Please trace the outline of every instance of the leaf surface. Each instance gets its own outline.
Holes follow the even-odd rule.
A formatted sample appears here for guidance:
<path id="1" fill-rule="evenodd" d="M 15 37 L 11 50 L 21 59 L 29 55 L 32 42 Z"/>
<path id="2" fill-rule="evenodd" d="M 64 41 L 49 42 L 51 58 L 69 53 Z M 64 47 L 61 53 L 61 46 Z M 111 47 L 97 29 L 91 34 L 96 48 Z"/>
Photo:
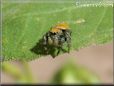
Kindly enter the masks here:
<path id="1" fill-rule="evenodd" d="M 108 6 L 92 7 L 93 6 L 87 7 L 77 7 L 75 3 L 75 2 L 72 1 L 72 3 L 65 3 L 65 1 L 61 1 L 64 3 L 55 2 L 51 3 L 52 2 L 39 2 L 35 3 L 27 2 L 28 3 L 21 2 L 15 3 L 9 2 L 6 0 L 7 1 L 2 4 L 2 17 L 3 21 L 2 38 L 3 51 L 2 52 L 4 59 L 5 60 L 29 60 L 37 58 L 41 56 L 43 56 L 43 54 L 36 54 L 30 50 L 39 42 L 39 41 L 46 32 L 50 30 L 50 26 L 51 27 L 59 22 L 68 22 L 72 32 L 72 45 L 71 50 L 77 50 L 87 46 L 89 46 L 93 44 L 102 44 L 110 42 L 112 42 L 113 34 L 113 8 L 112 6 Z M 37 49 L 40 50 L 41 48 Z"/>

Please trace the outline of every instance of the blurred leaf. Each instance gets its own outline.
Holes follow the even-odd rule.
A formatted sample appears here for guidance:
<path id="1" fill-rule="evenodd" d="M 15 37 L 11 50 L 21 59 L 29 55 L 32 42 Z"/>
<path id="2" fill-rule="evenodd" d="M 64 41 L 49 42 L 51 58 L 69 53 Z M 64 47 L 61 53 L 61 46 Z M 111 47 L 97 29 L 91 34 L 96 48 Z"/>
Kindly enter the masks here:
<path id="1" fill-rule="evenodd" d="M 25 83 L 33 83 L 34 81 L 34 79 L 33 79 L 31 74 L 29 70 L 28 71 L 27 63 L 26 62 L 22 62 L 23 64 L 23 68 L 24 66 L 25 71 L 21 72 L 23 71 L 19 70 L 21 69 L 12 64 L 8 62 L 3 62 L 1 66 L 2 67 L 2 71 L 5 73 L 6 73 L 11 76 L 12 76 L 12 78 L 16 80 L 16 85 L 18 83 L 22 83 L 20 84 Z"/>
<path id="2" fill-rule="evenodd" d="M 29 2 L 30 0 L 28 2 L 11 2 L 7 0 L 4 0 L 4 3 L 2 4 L 3 18 L 3 34 L 2 32 L 3 38 L 2 42 L 3 46 L 3 53 L 4 60 L 29 60 L 37 58 L 43 55 L 42 47 L 38 44 L 38 42 L 47 31 L 49 31 L 50 27 L 58 23 L 59 22 L 64 22 L 62 21 L 68 22 L 72 31 L 72 50 L 77 50 L 84 47 L 94 44 L 103 44 L 109 42 L 113 41 L 112 40 L 113 22 L 112 24 L 113 14 L 113 7 L 109 6 L 91 7 L 78 7 L 77 8 L 75 0 L 70 1 L 73 3 L 67 3 L 66 4 L 64 0 L 60 4 L 60 0 L 53 2 L 40 2 L 40 1 L 35 3 Z M 35 52 L 31 51 L 36 45 Z M 37 43 L 40 47 L 36 46 Z"/>
<path id="3" fill-rule="evenodd" d="M 21 72 L 20 69 L 17 68 L 13 65 L 8 62 L 4 62 L 3 64 L 2 62 L 2 71 L 6 71 L 4 72 L 7 73 L 14 77 L 16 79 L 21 79 L 25 81 L 25 77 L 26 78 Z"/>
<path id="4" fill-rule="evenodd" d="M 57 71 L 59 72 L 56 72 L 55 76 L 53 78 L 52 83 L 57 84 L 86 84 L 84 83 L 89 84 L 96 84 L 100 82 L 100 80 L 98 76 L 94 73 L 93 73 L 86 68 L 79 66 L 80 65 L 74 66 L 76 65 L 72 63 L 68 63 L 66 64 L 61 68 Z"/>

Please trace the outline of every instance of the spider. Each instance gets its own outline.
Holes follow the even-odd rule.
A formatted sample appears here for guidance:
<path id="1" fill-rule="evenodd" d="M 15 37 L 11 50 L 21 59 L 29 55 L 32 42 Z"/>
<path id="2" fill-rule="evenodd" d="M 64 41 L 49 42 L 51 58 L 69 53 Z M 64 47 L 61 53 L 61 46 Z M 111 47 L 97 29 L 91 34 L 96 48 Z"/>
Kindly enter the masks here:
<path id="1" fill-rule="evenodd" d="M 52 46 L 50 47 L 53 48 L 51 47 L 56 48 L 58 49 L 57 56 L 59 54 L 60 50 L 64 50 L 63 47 L 64 43 L 67 43 L 68 50 L 66 51 L 69 53 L 71 45 L 71 30 L 69 29 L 69 25 L 67 23 L 63 22 L 61 23 L 60 23 L 54 26 L 50 29 L 51 30 L 47 32 L 43 37 L 43 44 L 45 47 L 45 50 L 48 50 L 48 47 L 45 46 Z"/>

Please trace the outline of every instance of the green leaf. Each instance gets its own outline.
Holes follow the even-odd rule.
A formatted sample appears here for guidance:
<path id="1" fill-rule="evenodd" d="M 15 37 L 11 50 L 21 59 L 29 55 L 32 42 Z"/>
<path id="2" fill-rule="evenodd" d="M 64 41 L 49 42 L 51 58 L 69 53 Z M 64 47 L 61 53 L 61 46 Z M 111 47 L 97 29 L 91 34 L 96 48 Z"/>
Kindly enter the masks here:
<path id="1" fill-rule="evenodd" d="M 89 46 L 93 44 L 102 44 L 110 42 L 112 42 L 113 34 L 112 35 L 113 27 L 113 7 L 111 6 L 104 6 L 92 7 L 94 6 L 86 7 L 80 7 L 76 6 L 76 2 L 74 0 L 69 3 L 66 3 L 66 1 L 62 1 L 62 3 L 58 0 L 51 2 L 52 1 L 42 2 L 29 2 L 30 0 L 27 2 L 14 2 L 6 0 L 2 3 L 2 17 L 3 21 L 2 40 L 3 49 L 2 53 L 4 58 L 4 60 L 29 60 L 37 58 L 46 54 L 42 51 L 42 48 L 38 42 L 46 32 L 50 30 L 50 27 L 58 23 L 59 22 L 68 22 L 72 31 L 72 45 L 71 50 L 77 50 L 84 47 Z M 53 49 L 52 48 L 51 52 L 55 50 Z M 51 54 L 51 55 L 55 52 L 49 54 Z"/>

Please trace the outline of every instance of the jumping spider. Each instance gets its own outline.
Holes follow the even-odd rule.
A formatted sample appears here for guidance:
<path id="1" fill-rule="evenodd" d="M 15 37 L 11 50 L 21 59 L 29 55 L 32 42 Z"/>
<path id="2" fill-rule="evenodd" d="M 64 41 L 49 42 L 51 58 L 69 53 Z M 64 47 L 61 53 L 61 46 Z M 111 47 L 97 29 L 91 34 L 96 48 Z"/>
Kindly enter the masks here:
<path id="1" fill-rule="evenodd" d="M 58 49 L 57 56 L 59 54 L 60 50 L 64 50 L 63 47 L 64 43 L 67 43 L 68 50 L 66 51 L 69 53 L 71 45 L 71 30 L 69 28 L 68 24 L 64 22 L 58 24 L 57 25 L 52 27 L 51 30 L 46 33 L 43 38 L 43 44 L 45 47 L 45 50 L 48 50 L 48 47 L 45 46 L 49 46 L 51 47 L 49 48 L 53 47 Z"/>

